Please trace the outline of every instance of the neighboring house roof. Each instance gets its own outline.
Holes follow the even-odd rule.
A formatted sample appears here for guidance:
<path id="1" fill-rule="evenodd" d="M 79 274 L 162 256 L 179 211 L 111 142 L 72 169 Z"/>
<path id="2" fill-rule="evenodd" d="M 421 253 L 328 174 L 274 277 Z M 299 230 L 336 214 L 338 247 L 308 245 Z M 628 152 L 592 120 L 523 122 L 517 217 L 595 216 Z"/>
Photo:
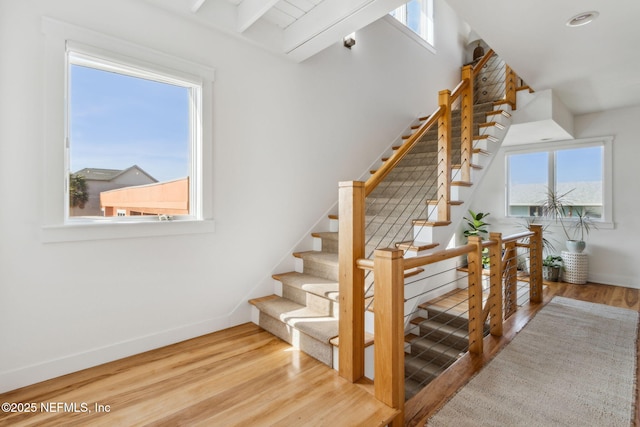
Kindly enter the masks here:
<path id="1" fill-rule="evenodd" d="M 105 181 L 110 181 L 127 172 L 131 170 L 137 170 L 145 175 L 154 182 L 158 182 L 157 180 L 138 166 L 134 165 L 124 170 L 111 169 L 91 168 L 85 168 L 78 171 L 73 174 L 76 175 L 82 175 L 86 180 Z"/>
<path id="2" fill-rule="evenodd" d="M 601 206 L 603 202 L 602 191 L 602 182 L 591 182 L 585 181 L 583 182 L 576 182 L 559 184 L 557 190 L 560 195 L 568 192 L 565 198 L 571 205 L 578 206 Z M 509 197 L 510 197 L 509 204 L 513 206 L 518 205 L 528 206 L 531 205 L 542 205 L 546 197 L 546 186 L 539 184 L 515 184 L 511 186 Z"/>

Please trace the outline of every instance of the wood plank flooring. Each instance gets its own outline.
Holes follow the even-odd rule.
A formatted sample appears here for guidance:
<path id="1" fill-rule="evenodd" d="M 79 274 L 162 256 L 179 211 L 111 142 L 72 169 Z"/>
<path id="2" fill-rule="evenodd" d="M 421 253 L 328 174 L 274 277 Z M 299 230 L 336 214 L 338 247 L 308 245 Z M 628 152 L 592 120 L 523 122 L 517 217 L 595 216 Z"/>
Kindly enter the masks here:
<path id="1" fill-rule="evenodd" d="M 37 411 L 30 413 L 0 413 L 0 426 L 111 426 L 115 425 L 138 426 L 184 425 L 231 426 L 366 426 L 384 425 L 396 412 L 372 398 L 372 384 L 350 384 L 338 376 L 336 372 L 252 324 L 247 324 L 75 373 L 0 395 L 0 402 L 35 403 Z M 503 337 L 485 337 L 484 355 L 477 357 L 466 355 L 407 403 L 405 419 L 410 426 L 420 425 L 504 347 L 543 305 L 525 304 L 506 322 Z M 640 290 L 595 284 L 579 285 L 548 282 L 544 290 L 544 304 L 556 295 L 587 301 L 640 310 Z M 636 425 L 640 426 L 640 420 L 636 411 Z"/>
<path id="2" fill-rule="evenodd" d="M 372 426 L 385 425 L 397 412 L 373 398 L 371 384 L 352 384 L 338 376 L 337 372 L 252 324 L 245 324 L 236 327 L 40 383 L 0 395 L 0 402 L 36 403 L 35 412 L 10 413 L 0 412 L 0 425 L 23 426 L 159 426 L 163 425 L 248 426 Z"/>
<path id="3" fill-rule="evenodd" d="M 543 304 L 533 304 L 527 303 L 520 307 L 516 313 L 506 320 L 502 337 L 489 336 L 485 338 L 483 355 L 477 356 L 467 354 L 452 365 L 442 374 L 430 383 L 413 398 L 406 403 L 405 412 L 405 421 L 407 426 L 423 426 L 428 418 L 434 413 L 463 386 L 490 360 L 503 348 L 507 345 L 538 311 L 556 295 L 574 299 L 598 303 L 640 311 L 640 290 L 608 285 L 593 284 L 577 285 L 559 282 L 544 282 Z M 640 418 L 639 413 L 640 401 L 636 392 L 636 407 L 634 419 L 634 425 L 640 426 Z M 636 376 L 640 379 L 640 362 Z M 638 353 L 640 356 L 640 340 L 638 340 Z"/>

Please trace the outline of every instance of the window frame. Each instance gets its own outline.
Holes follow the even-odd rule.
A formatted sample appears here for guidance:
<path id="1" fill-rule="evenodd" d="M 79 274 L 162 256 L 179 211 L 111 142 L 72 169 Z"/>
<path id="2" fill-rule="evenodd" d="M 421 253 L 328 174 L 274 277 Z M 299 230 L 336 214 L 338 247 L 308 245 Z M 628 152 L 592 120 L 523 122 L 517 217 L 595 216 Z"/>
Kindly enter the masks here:
<path id="1" fill-rule="evenodd" d="M 530 216 L 518 216 L 509 214 L 509 208 L 510 204 L 509 197 L 510 170 L 509 161 L 511 155 L 515 155 L 546 152 L 544 153 L 548 153 L 549 176 L 548 181 L 555 187 L 556 183 L 555 176 L 555 164 L 556 152 L 569 149 L 575 149 L 597 147 L 602 147 L 603 151 L 602 162 L 602 187 L 603 197 L 602 217 L 593 219 L 601 228 L 613 228 L 613 201 L 612 178 L 612 150 L 613 136 L 600 137 L 529 144 L 505 147 L 505 158 L 504 162 L 505 172 L 505 203 L 504 210 L 505 218 L 514 219 L 541 218 Z M 576 220 L 569 217 L 564 219 L 567 221 L 572 221 Z"/>
<path id="2" fill-rule="evenodd" d="M 189 197 L 190 213 L 186 215 L 172 215 L 172 219 L 179 220 L 202 220 L 202 204 L 201 177 L 202 159 L 200 154 L 202 150 L 202 78 L 168 69 L 163 66 L 143 62 L 114 53 L 82 44 L 72 41 L 66 41 L 66 74 L 65 78 L 66 86 L 65 162 L 66 167 L 65 202 L 65 223 L 70 224 L 82 221 L 109 221 L 113 222 L 132 221 L 152 221 L 157 218 L 150 216 L 137 216 L 133 218 L 118 215 L 111 217 L 98 217 L 91 219 L 73 217 L 69 215 L 69 175 L 74 172 L 70 169 L 71 140 L 70 135 L 70 112 L 71 108 L 70 95 L 71 78 L 70 71 L 72 65 L 78 65 L 102 71 L 115 73 L 130 77 L 148 80 L 188 88 L 190 93 L 189 112 Z"/>
<path id="3" fill-rule="evenodd" d="M 45 128 L 43 158 L 44 181 L 43 186 L 43 213 L 41 233 L 41 241 L 48 242 L 109 239 L 214 232 L 215 225 L 212 215 L 211 185 L 212 175 L 212 124 L 213 86 L 215 70 L 211 67 L 124 40 L 49 18 L 43 16 L 42 27 L 45 38 L 44 83 L 44 118 Z M 171 221 L 162 221 L 156 216 L 75 218 L 69 216 L 68 190 L 69 162 L 68 89 L 68 50 L 122 66 L 167 76 L 199 85 L 201 90 L 192 103 L 200 109 L 200 114 L 191 114 L 192 142 L 191 146 L 190 195 L 190 216 L 177 216 Z"/>
<path id="4" fill-rule="evenodd" d="M 423 3 L 426 10 L 425 19 L 420 19 L 421 34 L 417 33 L 407 26 L 407 11 L 406 3 L 393 10 L 402 14 L 403 19 L 399 19 L 392 15 L 391 14 L 393 11 L 386 15 L 385 18 L 393 27 L 397 29 L 417 43 L 424 47 L 435 54 L 434 4 L 434 0 L 417 0 Z"/>

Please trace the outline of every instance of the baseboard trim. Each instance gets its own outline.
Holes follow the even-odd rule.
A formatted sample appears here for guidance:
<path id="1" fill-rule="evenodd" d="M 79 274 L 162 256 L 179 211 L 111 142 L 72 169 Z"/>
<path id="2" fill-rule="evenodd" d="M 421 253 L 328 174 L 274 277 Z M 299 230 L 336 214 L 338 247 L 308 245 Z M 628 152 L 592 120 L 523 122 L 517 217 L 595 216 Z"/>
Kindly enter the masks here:
<path id="1" fill-rule="evenodd" d="M 640 289 L 640 279 L 637 277 L 620 276 L 607 274 L 608 275 L 592 274 L 591 271 L 588 275 L 588 282 L 594 283 L 624 287 L 635 289 Z"/>
<path id="2" fill-rule="evenodd" d="M 228 315 L 195 323 L 98 348 L 82 352 L 0 373 L 0 393 L 6 392 L 68 374 L 144 352 L 180 342 L 230 327 Z"/>

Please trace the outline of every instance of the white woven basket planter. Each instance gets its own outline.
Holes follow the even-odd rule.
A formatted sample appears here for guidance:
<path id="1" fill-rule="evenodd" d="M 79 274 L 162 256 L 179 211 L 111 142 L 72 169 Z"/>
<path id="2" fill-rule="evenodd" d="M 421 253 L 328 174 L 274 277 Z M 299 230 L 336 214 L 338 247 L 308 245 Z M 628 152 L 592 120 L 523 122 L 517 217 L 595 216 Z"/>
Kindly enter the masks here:
<path id="1" fill-rule="evenodd" d="M 587 282 L 588 268 L 588 255 L 584 253 L 575 253 L 564 251 L 561 254 L 564 264 L 563 281 L 575 284 L 584 284 Z"/>

